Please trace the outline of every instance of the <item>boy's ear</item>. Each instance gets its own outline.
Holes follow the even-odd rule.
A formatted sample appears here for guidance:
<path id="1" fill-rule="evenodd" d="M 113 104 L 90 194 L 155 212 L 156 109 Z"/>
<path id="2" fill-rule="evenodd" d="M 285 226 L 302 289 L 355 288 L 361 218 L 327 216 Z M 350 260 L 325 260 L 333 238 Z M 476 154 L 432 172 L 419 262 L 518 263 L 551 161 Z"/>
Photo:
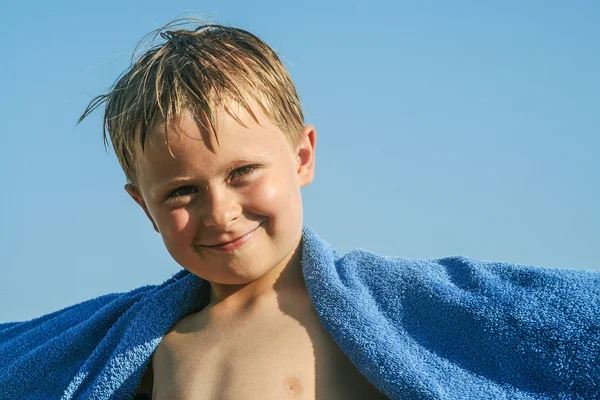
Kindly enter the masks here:
<path id="1" fill-rule="evenodd" d="M 129 183 L 124 186 L 126 191 L 133 199 L 144 211 L 147 216 L 151 222 L 155 231 L 159 232 L 158 228 L 151 215 L 150 214 L 146 204 L 142 196 L 134 185 Z"/>
<path id="2" fill-rule="evenodd" d="M 298 170 L 297 171 L 300 184 L 301 187 L 305 186 L 311 183 L 314 178 L 315 163 L 316 131 L 313 125 L 305 125 L 302 131 L 302 136 L 298 144 L 296 152 Z"/>

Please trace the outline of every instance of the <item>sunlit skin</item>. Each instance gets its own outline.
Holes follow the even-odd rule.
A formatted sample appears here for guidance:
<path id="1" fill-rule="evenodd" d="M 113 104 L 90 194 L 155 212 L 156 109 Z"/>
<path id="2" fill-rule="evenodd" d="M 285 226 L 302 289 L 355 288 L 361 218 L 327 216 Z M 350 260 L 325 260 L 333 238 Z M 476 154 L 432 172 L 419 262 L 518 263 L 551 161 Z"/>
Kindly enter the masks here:
<path id="1" fill-rule="evenodd" d="M 138 187 L 127 185 L 126 190 L 144 210 L 156 230 L 160 233 L 168 251 L 181 266 L 211 283 L 211 306 L 228 299 L 226 308 L 242 308 L 262 293 L 272 290 L 274 282 L 285 268 L 296 269 L 294 285 L 303 284 L 299 269 L 298 248 L 302 231 L 302 205 L 300 189 L 314 179 L 316 131 L 310 124 L 303 128 L 298 145 L 293 148 L 284 134 L 260 112 L 255 112 L 259 123 L 255 122 L 240 106 L 233 109 L 246 127 L 242 126 L 227 112 L 220 108 L 215 114 L 218 143 L 214 136 L 200 127 L 189 114 L 185 113 L 179 122 L 171 124 L 168 131 L 168 146 L 165 140 L 164 125 L 158 124 L 150 134 L 144 150 L 138 149 L 137 166 Z"/>
<path id="2" fill-rule="evenodd" d="M 206 400 L 253 399 L 381 399 L 381 394 L 365 379 L 336 345 L 322 325 L 308 297 L 301 268 L 302 204 L 300 188 L 310 183 L 314 177 L 316 133 L 312 126 L 307 125 L 299 132 L 301 136 L 297 146 L 292 146 L 283 133 L 258 110 L 254 110 L 258 123 L 242 110 L 233 107 L 245 127 L 220 108 L 216 114 L 216 130 L 218 141 L 187 115 L 167 130 L 169 146 L 165 141 L 164 128 L 159 123 L 151 133 L 143 153 L 138 149 L 137 171 L 138 187 L 127 185 L 126 190 L 145 211 L 156 231 L 160 233 L 171 256 L 186 269 L 210 282 L 212 299 L 207 307 L 178 321 L 160 342 L 138 389 L 140 393 L 152 391 L 152 399 Z"/>

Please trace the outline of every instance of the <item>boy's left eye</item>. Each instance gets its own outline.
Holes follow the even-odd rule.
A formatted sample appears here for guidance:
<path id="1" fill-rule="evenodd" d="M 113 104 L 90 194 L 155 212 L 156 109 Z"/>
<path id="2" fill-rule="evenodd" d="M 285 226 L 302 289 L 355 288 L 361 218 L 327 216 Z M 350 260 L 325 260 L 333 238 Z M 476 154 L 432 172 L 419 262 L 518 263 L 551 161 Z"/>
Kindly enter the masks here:
<path id="1" fill-rule="evenodd" d="M 248 165 L 233 170 L 231 173 L 231 178 L 234 179 L 238 179 L 248 175 L 255 171 L 258 167 L 254 165 Z"/>

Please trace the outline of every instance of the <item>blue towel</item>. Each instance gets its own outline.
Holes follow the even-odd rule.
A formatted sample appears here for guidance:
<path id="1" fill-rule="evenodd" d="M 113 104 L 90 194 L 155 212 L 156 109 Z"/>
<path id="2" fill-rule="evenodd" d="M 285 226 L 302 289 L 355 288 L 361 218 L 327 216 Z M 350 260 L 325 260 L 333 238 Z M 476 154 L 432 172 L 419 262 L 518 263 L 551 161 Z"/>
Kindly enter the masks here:
<path id="1" fill-rule="evenodd" d="M 424 260 L 384 257 L 359 249 L 341 257 L 311 230 L 305 227 L 303 235 L 303 270 L 309 294 L 322 323 L 340 347 L 369 381 L 392 399 L 600 399 L 600 272 L 564 270 L 479 261 L 464 257 Z M 184 315 L 201 309 L 209 302 L 209 284 L 184 270 L 161 285 L 142 287 L 127 293 L 106 295 L 30 321 L 0 325 L 0 399 L 131 399 L 155 349 L 168 329 Z"/>

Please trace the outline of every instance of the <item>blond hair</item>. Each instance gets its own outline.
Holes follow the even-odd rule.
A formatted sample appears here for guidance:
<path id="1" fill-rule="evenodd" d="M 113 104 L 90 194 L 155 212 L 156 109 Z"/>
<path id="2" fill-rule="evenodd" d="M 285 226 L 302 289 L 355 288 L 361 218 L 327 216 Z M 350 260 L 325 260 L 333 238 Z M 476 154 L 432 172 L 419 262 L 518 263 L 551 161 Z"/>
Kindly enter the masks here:
<path id="1" fill-rule="evenodd" d="M 149 132 L 158 121 L 165 122 L 165 139 L 168 145 L 167 129 L 170 121 L 177 121 L 185 111 L 192 113 L 194 119 L 216 137 L 214 113 L 216 107 L 222 106 L 242 125 L 241 121 L 227 106 L 232 101 L 239 104 L 258 123 L 250 105 L 257 105 L 267 118 L 282 130 L 293 147 L 297 144 L 304 124 L 303 111 L 294 85 L 287 71 L 274 51 L 254 34 L 241 29 L 213 24 L 201 25 L 192 30 L 184 29 L 169 30 L 190 23 L 190 19 L 180 19 L 172 22 L 148 35 L 152 37 L 152 44 L 160 36 L 165 42 L 153 46 L 130 65 L 107 93 L 95 97 L 89 104 L 80 118 L 80 122 L 101 105 L 105 105 L 103 134 L 105 145 L 110 141 L 129 183 L 136 184 L 135 158 L 137 145 L 143 150 Z"/>

